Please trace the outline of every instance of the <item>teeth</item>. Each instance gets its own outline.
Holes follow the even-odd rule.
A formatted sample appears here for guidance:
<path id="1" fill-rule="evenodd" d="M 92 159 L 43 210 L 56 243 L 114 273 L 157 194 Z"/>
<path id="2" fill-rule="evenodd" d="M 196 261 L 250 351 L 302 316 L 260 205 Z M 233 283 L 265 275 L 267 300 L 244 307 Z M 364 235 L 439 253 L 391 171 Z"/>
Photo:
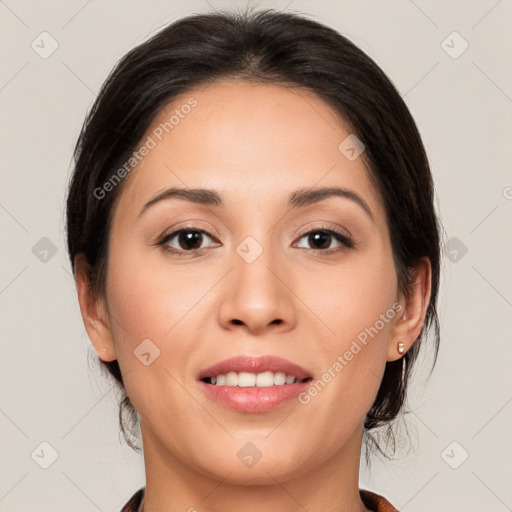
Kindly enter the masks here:
<path id="1" fill-rule="evenodd" d="M 289 375 L 287 376 L 286 377 L 286 384 L 290 384 L 294 383 L 295 379 L 296 378 L 290 375 Z"/>
<path id="2" fill-rule="evenodd" d="M 244 387 L 269 387 L 276 385 L 292 384 L 299 381 L 292 375 L 287 375 L 283 372 L 274 372 L 268 371 L 257 374 L 246 372 L 229 372 L 226 374 L 221 374 L 215 377 L 210 377 L 210 383 L 217 386 Z"/>

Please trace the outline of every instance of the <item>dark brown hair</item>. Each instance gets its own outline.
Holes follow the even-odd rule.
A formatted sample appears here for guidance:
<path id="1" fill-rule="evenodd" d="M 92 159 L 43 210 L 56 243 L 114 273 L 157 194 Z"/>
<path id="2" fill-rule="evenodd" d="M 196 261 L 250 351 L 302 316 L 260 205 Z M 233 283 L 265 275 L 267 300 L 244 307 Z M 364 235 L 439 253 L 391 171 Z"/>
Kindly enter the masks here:
<path id="1" fill-rule="evenodd" d="M 439 344 L 439 325 L 436 308 L 440 269 L 439 225 L 434 206 L 434 188 L 428 161 L 419 133 L 408 109 L 392 83 L 372 59 L 337 31 L 301 15 L 270 10 L 248 10 L 241 12 L 220 12 L 190 16 L 174 22 L 124 56 L 110 73 L 84 123 L 74 153 L 74 170 L 67 199 L 67 226 L 68 250 L 74 272 L 74 256 L 83 252 L 88 262 L 90 284 L 94 294 L 99 297 L 105 292 L 108 252 L 109 231 L 114 207 L 123 187 L 123 181 L 100 199 L 95 192 L 116 173 L 130 157 L 158 112 L 178 95 L 202 84 L 222 79 L 239 79 L 297 87 L 312 91 L 331 106 L 365 145 L 363 156 L 372 180 L 383 198 L 400 290 L 406 293 L 409 289 L 413 269 L 422 257 L 428 257 L 431 263 L 432 283 L 431 295 L 422 332 L 414 345 L 405 355 L 405 372 L 402 376 L 402 360 L 388 362 L 377 397 L 365 419 L 365 433 L 385 425 L 390 432 L 390 423 L 404 407 L 408 379 L 422 342 L 430 329 L 434 331 L 433 346 L 436 357 Z M 124 389 L 123 380 L 117 360 L 104 365 L 119 384 L 122 395 L 120 411 L 121 429 L 129 445 L 138 450 L 133 429 L 138 417 Z"/>

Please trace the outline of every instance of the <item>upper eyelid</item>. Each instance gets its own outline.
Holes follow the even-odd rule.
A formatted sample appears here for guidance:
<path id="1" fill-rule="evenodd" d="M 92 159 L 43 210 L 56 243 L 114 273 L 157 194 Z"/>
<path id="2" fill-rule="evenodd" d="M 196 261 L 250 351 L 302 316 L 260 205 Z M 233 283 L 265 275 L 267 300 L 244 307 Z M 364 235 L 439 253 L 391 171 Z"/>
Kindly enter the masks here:
<path id="1" fill-rule="evenodd" d="M 201 233 L 206 235 L 213 239 L 218 238 L 205 229 L 197 227 L 186 226 L 173 230 L 166 234 L 162 235 L 159 239 L 160 243 L 169 240 L 173 238 L 178 234 L 182 232 L 192 231 Z"/>
<path id="2" fill-rule="evenodd" d="M 346 234 L 342 232 L 342 230 L 327 226 L 314 226 L 306 229 L 300 233 L 299 237 L 301 237 L 312 232 L 321 231 L 325 231 L 334 233 L 342 236 L 346 238 L 352 238 L 352 235 L 347 232 Z"/>
<path id="3" fill-rule="evenodd" d="M 184 231 L 194 231 L 203 233 L 209 235 L 207 236 L 215 237 L 215 235 L 212 235 L 207 229 L 196 226 L 185 226 L 173 230 L 168 233 L 161 236 L 161 238 L 166 238 L 168 237 Z M 338 230 L 334 228 L 327 226 L 317 226 L 308 228 L 301 232 L 299 236 L 303 236 L 309 233 L 317 231 L 330 231 L 347 237 L 348 238 L 352 235 L 348 234 L 343 234 Z"/>

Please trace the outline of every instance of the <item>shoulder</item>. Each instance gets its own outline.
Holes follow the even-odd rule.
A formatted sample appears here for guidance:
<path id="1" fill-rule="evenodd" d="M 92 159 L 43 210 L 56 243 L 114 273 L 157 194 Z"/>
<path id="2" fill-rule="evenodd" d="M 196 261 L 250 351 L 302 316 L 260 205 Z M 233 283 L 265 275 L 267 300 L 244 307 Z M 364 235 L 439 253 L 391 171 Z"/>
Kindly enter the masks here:
<path id="1" fill-rule="evenodd" d="M 400 512 L 392 505 L 382 496 L 370 491 L 366 490 L 360 490 L 360 495 L 363 502 L 365 506 L 376 512 Z"/>

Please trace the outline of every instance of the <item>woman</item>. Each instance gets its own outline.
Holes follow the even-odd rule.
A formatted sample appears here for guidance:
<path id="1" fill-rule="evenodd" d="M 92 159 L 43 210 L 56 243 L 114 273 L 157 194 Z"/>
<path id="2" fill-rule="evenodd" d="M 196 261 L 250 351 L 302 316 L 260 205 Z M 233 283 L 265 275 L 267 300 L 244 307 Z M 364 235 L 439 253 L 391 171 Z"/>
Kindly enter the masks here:
<path id="1" fill-rule="evenodd" d="M 429 329 L 434 329 L 434 349 L 438 347 L 439 226 L 433 205 L 433 184 L 425 151 L 412 117 L 392 83 L 368 56 L 334 30 L 296 14 L 268 11 L 195 15 L 175 22 L 127 54 L 110 74 L 85 122 L 75 152 L 75 166 L 67 201 L 68 244 L 84 325 L 100 359 L 125 392 L 120 411 L 121 427 L 129 444 L 135 449 L 139 425 L 146 469 L 146 487 L 137 491 L 122 511 L 224 511 L 231 510 L 396 511 L 384 497 L 359 488 L 358 473 L 363 439 L 379 451 L 375 428 L 389 429 L 404 405 L 409 373 Z"/>

